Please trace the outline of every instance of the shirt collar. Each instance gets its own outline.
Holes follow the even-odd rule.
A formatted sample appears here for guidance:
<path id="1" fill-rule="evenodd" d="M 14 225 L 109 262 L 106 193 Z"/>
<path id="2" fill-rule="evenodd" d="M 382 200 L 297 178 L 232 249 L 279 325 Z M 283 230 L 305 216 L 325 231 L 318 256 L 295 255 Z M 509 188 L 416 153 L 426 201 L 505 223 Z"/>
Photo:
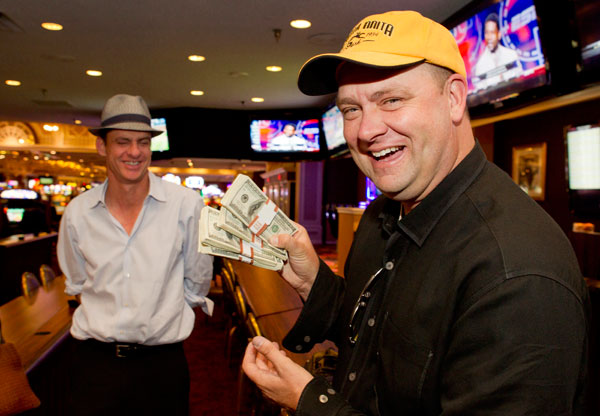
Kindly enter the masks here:
<path id="1" fill-rule="evenodd" d="M 487 160 L 477 140 L 475 146 L 456 168 L 451 171 L 429 195 L 399 221 L 400 203 L 388 199 L 379 217 L 383 219 L 382 226 L 390 234 L 397 230 L 396 226 L 401 230 L 420 247 L 440 219 L 461 194 L 467 189 L 481 172 Z"/>
<path id="2" fill-rule="evenodd" d="M 150 184 L 148 196 L 160 202 L 165 202 L 167 198 L 166 199 L 166 194 L 165 183 L 159 177 L 152 173 L 153 172 L 148 171 L 149 181 Z M 108 183 L 108 177 L 99 187 L 97 198 L 94 198 L 90 200 L 89 208 L 94 208 L 100 204 L 105 206 L 105 194 L 107 189 Z"/>

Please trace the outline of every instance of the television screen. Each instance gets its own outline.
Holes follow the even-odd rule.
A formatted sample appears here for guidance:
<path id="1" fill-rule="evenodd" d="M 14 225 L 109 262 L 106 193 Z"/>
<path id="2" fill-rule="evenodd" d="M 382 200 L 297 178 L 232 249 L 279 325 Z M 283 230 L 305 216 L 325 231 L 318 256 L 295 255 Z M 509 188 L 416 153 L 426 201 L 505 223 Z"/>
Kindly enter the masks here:
<path id="1" fill-rule="evenodd" d="M 25 210 L 24 208 L 6 208 L 6 214 L 9 222 L 14 223 L 20 223 L 23 219 L 24 214 Z"/>
<path id="2" fill-rule="evenodd" d="M 151 127 L 157 130 L 164 131 L 160 135 L 153 137 L 151 143 L 151 151 L 156 151 L 161 152 L 169 150 L 169 142 L 167 129 L 166 122 L 166 118 L 151 118 Z"/>
<path id="3" fill-rule="evenodd" d="M 502 0 L 474 14 L 451 30 L 456 40 L 467 70 L 468 86 L 468 94 L 467 103 L 470 108 L 481 104 L 499 101 L 516 96 L 523 91 L 545 85 L 548 81 L 543 50 L 540 39 L 537 15 L 533 0 Z"/>
<path id="4" fill-rule="evenodd" d="M 346 142 L 343 133 L 343 117 L 338 107 L 334 105 L 323 113 L 322 118 L 323 131 L 325 136 L 328 151 L 333 151 L 346 145 Z"/>
<path id="5" fill-rule="evenodd" d="M 570 190 L 600 190 L 600 125 L 583 125 L 567 129 L 566 138 L 568 184 Z"/>
<path id="6" fill-rule="evenodd" d="M 286 152 L 290 153 L 299 152 L 320 152 L 319 135 L 319 119 L 310 119 L 308 120 L 251 120 L 250 129 L 251 148 L 257 152 L 268 152 L 279 153 Z"/>
<path id="7" fill-rule="evenodd" d="M 584 0 L 574 0 L 576 24 L 581 45 L 582 63 L 584 73 L 591 75 L 591 71 L 600 71 L 600 3 L 596 1 Z M 596 73 L 596 80 L 599 75 Z"/>

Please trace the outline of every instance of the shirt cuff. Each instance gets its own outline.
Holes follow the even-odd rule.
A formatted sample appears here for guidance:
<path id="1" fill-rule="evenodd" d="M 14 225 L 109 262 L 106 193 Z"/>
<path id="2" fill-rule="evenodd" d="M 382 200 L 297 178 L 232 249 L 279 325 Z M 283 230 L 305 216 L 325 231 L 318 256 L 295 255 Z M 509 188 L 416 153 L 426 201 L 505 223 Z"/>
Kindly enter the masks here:
<path id="1" fill-rule="evenodd" d="M 341 408 L 348 404 L 331 386 L 323 377 L 314 377 L 307 385 L 301 394 L 295 414 L 297 416 L 318 416 L 337 415 Z"/>

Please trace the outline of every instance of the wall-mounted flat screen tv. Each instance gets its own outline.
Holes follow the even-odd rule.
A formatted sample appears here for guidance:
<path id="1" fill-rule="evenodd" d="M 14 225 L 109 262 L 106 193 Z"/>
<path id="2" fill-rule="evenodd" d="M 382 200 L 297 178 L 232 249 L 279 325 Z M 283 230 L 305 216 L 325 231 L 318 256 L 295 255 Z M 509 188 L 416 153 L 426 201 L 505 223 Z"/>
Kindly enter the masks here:
<path id="1" fill-rule="evenodd" d="M 151 143 L 151 151 L 161 152 L 169 150 L 169 141 L 166 120 L 165 118 L 151 118 L 151 125 L 153 129 L 164 131 L 160 135 L 153 137 Z"/>
<path id="2" fill-rule="evenodd" d="M 594 124 L 573 127 L 567 128 L 566 139 L 567 161 L 567 170 L 569 190 L 600 190 L 600 125 Z"/>
<path id="3" fill-rule="evenodd" d="M 346 152 L 348 148 L 343 133 L 343 117 L 339 109 L 336 105 L 333 105 L 322 114 L 322 125 L 328 152 L 333 156 Z"/>
<path id="4" fill-rule="evenodd" d="M 582 71 L 585 83 L 594 82 L 600 80 L 600 2 L 587 0 L 574 0 L 576 25 L 581 48 Z"/>
<path id="5" fill-rule="evenodd" d="M 280 119 L 276 120 L 271 119 L 269 120 L 252 120 L 250 124 L 250 133 L 251 149 L 256 152 L 265 153 L 314 153 L 320 151 L 320 144 L 319 140 L 320 134 L 319 123 L 319 119 L 295 120 L 284 120 Z"/>
<path id="6" fill-rule="evenodd" d="M 545 57 L 540 37 L 537 14 L 533 0 L 503 0 L 488 6 L 472 15 L 466 20 L 451 29 L 456 40 L 466 66 L 468 82 L 468 107 L 475 107 L 482 104 L 498 102 L 518 95 L 524 91 L 546 85 L 548 81 Z"/>

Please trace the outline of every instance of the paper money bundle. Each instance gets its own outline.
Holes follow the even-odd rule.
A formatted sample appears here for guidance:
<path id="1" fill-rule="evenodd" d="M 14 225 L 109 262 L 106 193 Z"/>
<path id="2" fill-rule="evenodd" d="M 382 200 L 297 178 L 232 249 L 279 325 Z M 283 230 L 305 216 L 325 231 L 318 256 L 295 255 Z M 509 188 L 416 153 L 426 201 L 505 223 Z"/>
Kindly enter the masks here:
<path id="1" fill-rule="evenodd" d="M 268 243 L 268 239 L 273 235 L 284 233 L 292 235 L 298 230 L 289 219 L 261 190 L 249 177 L 239 174 L 224 196 L 221 202 L 223 207 L 219 210 L 207 206 L 202 210 L 199 228 L 199 251 L 205 254 L 215 255 L 242 261 L 271 270 L 280 270 L 283 266 L 283 261 L 287 260 L 287 252 Z"/>

